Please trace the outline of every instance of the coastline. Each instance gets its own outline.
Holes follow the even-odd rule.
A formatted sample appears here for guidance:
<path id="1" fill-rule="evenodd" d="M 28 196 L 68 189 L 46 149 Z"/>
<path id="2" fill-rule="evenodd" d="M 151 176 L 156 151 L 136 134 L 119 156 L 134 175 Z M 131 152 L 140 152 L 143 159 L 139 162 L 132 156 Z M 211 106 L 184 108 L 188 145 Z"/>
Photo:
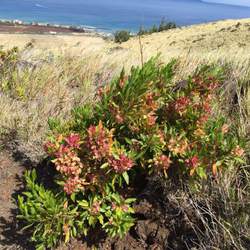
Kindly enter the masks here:
<path id="1" fill-rule="evenodd" d="M 93 34 L 104 35 L 104 33 L 98 32 L 94 28 L 77 26 L 65 25 L 56 24 L 42 23 L 35 22 L 29 23 L 24 22 L 20 20 L 0 20 L 0 33 L 15 34 L 44 34 L 48 35 L 48 34 L 52 35 L 69 34 L 89 34 L 89 35 Z"/>

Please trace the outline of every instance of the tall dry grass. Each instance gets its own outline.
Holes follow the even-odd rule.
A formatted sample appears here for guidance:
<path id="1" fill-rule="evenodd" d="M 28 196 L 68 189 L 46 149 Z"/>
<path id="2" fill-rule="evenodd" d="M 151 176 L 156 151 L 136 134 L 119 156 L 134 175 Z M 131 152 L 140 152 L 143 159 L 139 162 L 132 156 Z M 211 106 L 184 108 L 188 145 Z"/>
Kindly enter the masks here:
<path id="1" fill-rule="evenodd" d="M 11 89 L 7 91 L 1 91 L 0 105 L 1 109 L 0 114 L 0 133 L 6 134 L 15 132 L 16 142 L 20 148 L 29 154 L 32 159 L 42 155 L 42 142 L 44 141 L 48 127 L 47 122 L 49 117 L 58 117 L 63 119 L 70 115 L 72 108 L 82 103 L 87 99 L 91 99 L 99 85 L 106 84 L 125 67 L 128 71 L 132 64 L 129 60 L 128 55 L 119 51 L 107 56 L 91 54 L 82 58 L 66 54 L 55 57 L 52 61 L 48 61 L 45 56 L 42 65 L 36 61 L 27 66 L 20 66 L 16 72 L 12 72 L 13 76 L 11 84 Z M 207 64 L 215 64 L 228 68 L 228 76 L 224 86 L 225 94 L 228 96 L 227 101 L 228 113 L 230 113 L 232 108 L 235 110 L 235 104 L 238 109 L 234 118 L 238 120 L 242 131 L 245 135 L 249 129 L 249 96 L 248 79 L 250 67 L 249 62 L 241 61 L 241 57 L 231 61 L 226 58 L 202 58 L 191 55 L 177 58 L 178 62 L 176 70 L 176 82 L 192 74 L 200 65 Z M 166 62 L 162 55 L 159 60 Z M 119 64 L 117 58 L 124 62 Z M 238 102 L 234 103 L 236 98 Z M 41 54 L 39 58 L 43 58 Z"/>
<path id="2" fill-rule="evenodd" d="M 160 53 L 159 60 L 164 63 L 169 61 L 173 58 L 177 58 L 176 82 L 192 74 L 197 68 L 204 64 L 215 64 L 224 68 L 227 73 L 222 93 L 223 101 L 221 111 L 231 119 L 232 123 L 237 125 L 239 133 L 249 139 L 250 125 L 250 43 L 247 33 L 250 26 L 250 19 L 239 21 L 226 21 L 213 24 L 199 25 L 141 37 L 141 41 L 136 37 L 121 45 L 93 37 L 88 38 L 61 36 L 54 37 L 40 36 L 29 37 L 20 35 L 0 35 L 0 41 L 4 41 L 5 48 L 17 45 L 21 48 L 16 70 L 11 71 L 11 81 L 6 77 L 2 77 L 0 83 L 0 131 L 1 143 L 24 154 L 33 161 L 39 161 L 43 156 L 43 145 L 48 129 L 48 122 L 49 117 L 67 118 L 70 114 L 72 108 L 88 100 L 93 100 L 97 88 L 104 84 L 108 84 L 124 67 L 128 73 L 132 65 L 139 65 L 150 58 Z M 200 239 L 200 244 L 196 249 L 249 249 L 250 243 L 249 205 L 250 195 L 249 187 L 250 179 L 249 165 L 241 168 L 233 170 L 221 180 L 207 184 L 202 195 L 190 192 L 190 203 L 194 210 L 202 221 L 204 230 L 197 229 L 197 235 Z M 24 45 L 33 39 L 33 46 L 28 47 Z M 9 87 L 5 88 L 6 83 Z"/>

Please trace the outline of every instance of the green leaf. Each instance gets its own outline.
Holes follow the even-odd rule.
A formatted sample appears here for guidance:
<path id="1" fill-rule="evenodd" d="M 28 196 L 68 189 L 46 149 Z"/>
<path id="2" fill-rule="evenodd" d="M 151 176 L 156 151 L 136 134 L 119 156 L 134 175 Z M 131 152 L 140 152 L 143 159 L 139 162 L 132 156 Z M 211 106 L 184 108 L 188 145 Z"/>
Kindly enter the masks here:
<path id="1" fill-rule="evenodd" d="M 31 173 L 32 181 L 34 182 L 35 181 L 37 177 L 36 171 L 34 168 Z"/>
<path id="2" fill-rule="evenodd" d="M 207 179 L 207 176 L 205 171 L 204 168 L 200 167 L 199 166 L 196 170 L 196 171 L 198 175 L 201 179 Z"/>
<path id="3" fill-rule="evenodd" d="M 243 164 L 247 163 L 245 161 L 245 160 L 239 157 L 235 157 L 235 160 L 240 163 Z"/>
<path id="4" fill-rule="evenodd" d="M 65 237 L 65 243 L 68 243 L 70 239 L 70 230 L 67 230 Z"/>
<path id="5" fill-rule="evenodd" d="M 125 200 L 125 203 L 128 204 L 135 202 L 137 200 L 134 198 L 129 198 Z"/>
<path id="6" fill-rule="evenodd" d="M 122 175 L 127 185 L 129 185 L 129 176 L 127 172 L 123 172 L 123 174 Z"/>
<path id="7" fill-rule="evenodd" d="M 40 244 L 36 246 L 36 250 L 45 250 L 46 249 L 44 245 L 42 244 Z"/>
<path id="8" fill-rule="evenodd" d="M 98 216 L 98 219 L 101 225 L 105 224 L 104 223 L 104 219 L 102 215 Z"/>
<path id="9" fill-rule="evenodd" d="M 114 193 L 113 195 L 112 193 L 112 197 L 119 205 L 120 201 L 120 196 L 119 195 Z"/>
<path id="10" fill-rule="evenodd" d="M 132 142 L 129 138 L 125 138 L 125 141 L 130 145 L 132 145 Z"/>
<path id="11" fill-rule="evenodd" d="M 76 196 L 75 192 L 74 194 L 73 192 L 70 196 L 71 200 L 74 202 L 75 202 Z"/>
<path id="12" fill-rule="evenodd" d="M 90 216 L 88 220 L 89 225 L 92 226 L 94 225 L 96 221 L 95 217 L 91 216 Z"/>
<path id="13" fill-rule="evenodd" d="M 88 229 L 86 228 L 83 229 L 83 233 L 86 237 L 88 233 Z"/>
<path id="14" fill-rule="evenodd" d="M 78 201 L 78 203 L 81 207 L 86 208 L 90 207 L 89 206 L 89 205 L 88 201 L 84 200 L 80 201 Z"/>
<path id="15" fill-rule="evenodd" d="M 110 165 L 107 163 L 105 163 L 101 165 L 100 169 L 104 169 L 108 167 Z"/>

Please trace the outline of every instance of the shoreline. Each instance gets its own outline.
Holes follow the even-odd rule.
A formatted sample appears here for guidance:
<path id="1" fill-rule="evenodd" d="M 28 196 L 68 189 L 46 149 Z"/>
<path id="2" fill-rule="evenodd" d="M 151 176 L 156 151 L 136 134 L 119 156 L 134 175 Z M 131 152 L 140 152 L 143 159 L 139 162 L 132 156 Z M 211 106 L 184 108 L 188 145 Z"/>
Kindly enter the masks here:
<path id="1" fill-rule="evenodd" d="M 100 32 L 96 29 L 95 28 L 79 26 L 67 25 L 44 23 L 35 22 L 29 23 L 19 20 L 0 20 L 0 33 L 15 34 L 38 34 L 53 35 L 68 34 L 75 35 L 73 34 L 81 35 L 85 34 L 86 35 L 93 35 L 106 37 L 110 35 L 110 33 L 104 32 Z"/>
<path id="2" fill-rule="evenodd" d="M 58 24 L 42 23 L 34 22 L 30 23 L 19 20 L 12 20 L 0 19 L 0 34 L 19 35 L 17 34 L 36 35 L 54 35 L 58 36 L 62 35 L 79 36 L 83 36 L 100 37 L 106 39 L 108 39 L 114 36 L 113 32 L 111 30 L 107 30 L 103 29 L 103 31 L 94 27 L 86 26 L 82 26 L 64 25 Z M 179 30 L 191 27 L 198 26 L 213 24 L 230 21 L 238 21 L 238 22 L 246 20 L 250 20 L 250 18 L 242 18 L 238 19 L 223 19 L 215 21 L 201 23 L 188 25 L 176 26 Z M 136 33 L 129 32 L 133 37 Z"/>

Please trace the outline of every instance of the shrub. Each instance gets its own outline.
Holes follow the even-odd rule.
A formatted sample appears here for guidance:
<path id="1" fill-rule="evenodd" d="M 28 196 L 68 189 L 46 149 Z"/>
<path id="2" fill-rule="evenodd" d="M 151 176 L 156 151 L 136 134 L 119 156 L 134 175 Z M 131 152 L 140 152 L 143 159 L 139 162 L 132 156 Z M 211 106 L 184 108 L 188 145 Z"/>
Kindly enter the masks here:
<path id="1" fill-rule="evenodd" d="M 44 249 L 44 246 L 52 247 L 60 240 L 64 237 L 66 242 L 67 242 L 70 236 L 77 236 L 76 224 L 75 224 L 77 216 L 77 208 L 72 206 L 67 206 L 67 200 L 66 196 L 62 193 L 55 194 L 50 191 L 45 189 L 42 185 L 35 183 L 37 178 L 35 170 L 31 172 L 29 171 L 25 174 L 26 190 L 23 194 L 25 197 L 25 201 L 23 196 L 18 196 L 18 204 L 20 211 L 21 215 L 18 216 L 19 219 L 25 220 L 28 224 L 26 229 L 32 226 L 34 229 L 32 237 L 32 240 L 36 242 L 37 249 Z"/>
<path id="2" fill-rule="evenodd" d="M 98 90 L 96 104 L 87 104 L 72 111 L 72 119 L 62 124 L 50 121 L 51 133 L 45 148 L 57 171 L 56 181 L 58 190 L 49 191 L 34 183 L 35 179 L 28 173 L 26 177 L 28 193 L 24 193 L 25 199 L 19 196 L 19 203 L 21 218 L 25 220 L 28 226 L 34 229 L 33 240 L 39 243 L 38 247 L 49 247 L 64 238 L 66 242 L 72 237 L 83 234 L 87 235 L 90 228 L 101 227 L 109 236 L 124 235 L 134 223 L 132 204 L 136 200 L 132 198 L 131 187 L 137 187 L 136 176 L 156 174 L 162 177 L 180 178 L 184 181 L 189 181 L 195 189 L 207 178 L 216 178 L 220 175 L 243 162 L 244 155 L 243 144 L 234 129 L 222 115 L 215 113 L 219 99 L 219 88 L 223 80 L 223 72 L 215 67 L 202 67 L 194 76 L 190 77 L 180 85 L 175 85 L 173 79 L 176 62 L 173 61 L 164 66 L 158 64 L 156 59 L 152 59 L 141 68 L 132 68 L 129 77 L 122 71 L 121 75 L 109 85 Z M 57 209 L 62 210 L 61 217 L 54 221 L 56 229 L 52 240 L 47 239 L 46 234 L 54 225 L 46 223 L 56 211 L 48 206 L 50 198 L 56 205 Z M 48 212 L 44 213 L 40 208 L 47 208 Z"/>
<path id="3" fill-rule="evenodd" d="M 160 24 L 158 29 L 158 33 L 159 32 L 166 30 L 177 28 L 177 25 L 173 22 L 167 22 L 163 19 Z"/>
<path id="4" fill-rule="evenodd" d="M 114 35 L 115 41 L 117 43 L 122 43 L 128 41 L 130 38 L 130 32 L 125 30 L 119 30 L 121 31 L 116 31 Z"/>
<path id="5" fill-rule="evenodd" d="M 167 22 L 163 19 L 159 25 L 160 26 L 154 25 L 150 28 L 148 29 L 143 29 L 145 28 L 141 27 L 138 33 L 136 34 L 139 35 L 144 35 L 160 32 L 167 30 L 173 29 L 178 27 L 177 26 L 174 22 Z"/>

